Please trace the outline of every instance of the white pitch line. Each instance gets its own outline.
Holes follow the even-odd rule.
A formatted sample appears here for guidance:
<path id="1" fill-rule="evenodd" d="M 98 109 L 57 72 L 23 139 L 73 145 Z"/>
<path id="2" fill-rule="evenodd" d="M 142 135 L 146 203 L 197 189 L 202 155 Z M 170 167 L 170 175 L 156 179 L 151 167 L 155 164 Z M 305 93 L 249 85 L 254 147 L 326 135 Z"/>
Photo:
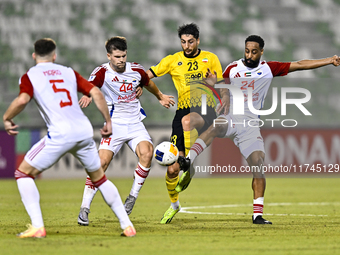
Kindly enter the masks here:
<path id="1" fill-rule="evenodd" d="M 219 215 L 250 215 L 252 214 L 238 213 L 226 213 L 210 212 L 206 212 L 192 211 L 190 210 L 197 209 L 219 208 L 227 208 L 246 207 L 250 207 L 253 205 L 251 204 L 231 204 L 227 205 L 220 205 L 202 206 L 182 207 L 180 211 L 181 213 L 196 214 L 203 214 L 210 215 L 214 214 Z M 340 202 L 302 202 L 298 203 L 269 203 L 265 205 L 267 206 L 323 206 L 336 205 L 340 205 Z M 271 214 L 267 213 L 264 215 L 279 216 L 290 216 L 311 217 L 326 217 L 329 215 L 325 215 L 303 214 Z"/>

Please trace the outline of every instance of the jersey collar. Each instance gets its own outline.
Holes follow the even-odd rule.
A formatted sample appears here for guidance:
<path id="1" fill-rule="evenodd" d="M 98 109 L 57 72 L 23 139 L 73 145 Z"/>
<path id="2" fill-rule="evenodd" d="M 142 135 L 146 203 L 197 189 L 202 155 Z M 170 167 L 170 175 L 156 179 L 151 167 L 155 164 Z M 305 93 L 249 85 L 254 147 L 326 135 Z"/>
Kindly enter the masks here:
<path id="1" fill-rule="evenodd" d="M 195 58 L 199 56 L 201 52 L 201 49 L 198 49 L 198 54 L 194 56 L 191 57 L 186 55 L 184 51 L 183 52 L 184 56 L 187 58 Z"/>

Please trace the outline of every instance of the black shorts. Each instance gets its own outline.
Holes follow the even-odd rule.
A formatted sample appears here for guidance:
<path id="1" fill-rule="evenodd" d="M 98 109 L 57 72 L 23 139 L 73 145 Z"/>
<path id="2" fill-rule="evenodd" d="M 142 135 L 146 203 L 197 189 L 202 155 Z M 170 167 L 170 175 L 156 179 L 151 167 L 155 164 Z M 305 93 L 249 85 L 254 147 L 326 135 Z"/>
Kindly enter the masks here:
<path id="1" fill-rule="evenodd" d="M 215 109 L 211 107 L 207 107 L 207 114 L 205 115 L 201 115 L 201 112 L 201 107 L 191 107 L 193 108 L 189 108 L 179 109 L 177 110 L 174 118 L 172 123 L 172 127 L 171 142 L 176 145 L 180 152 L 181 151 L 185 151 L 184 138 L 182 123 L 181 122 L 183 117 L 191 112 L 196 112 L 202 116 L 205 122 L 203 127 L 199 130 L 197 130 L 199 135 L 209 128 L 213 123 L 214 119 L 216 119 L 216 114 Z"/>

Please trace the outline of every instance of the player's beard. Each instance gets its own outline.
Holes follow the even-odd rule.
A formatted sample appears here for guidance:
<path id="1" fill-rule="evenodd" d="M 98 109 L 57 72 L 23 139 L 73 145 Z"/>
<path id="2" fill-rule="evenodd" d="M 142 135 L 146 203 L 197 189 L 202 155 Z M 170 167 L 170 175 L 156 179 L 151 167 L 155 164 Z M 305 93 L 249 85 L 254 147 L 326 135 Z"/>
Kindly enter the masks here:
<path id="1" fill-rule="evenodd" d="M 117 64 L 116 68 L 116 71 L 120 73 L 124 72 L 126 67 L 126 63 L 125 61 L 124 65 L 120 65 L 118 66 Z"/>
<path id="2" fill-rule="evenodd" d="M 198 48 L 194 48 L 191 52 L 190 54 L 186 54 L 184 50 L 184 53 L 185 57 L 189 57 L 190 58 L 195 56 L 198 52 Z"/>
<path id="3" fill-rule="evenodd" d="M 256 61 L 255 61 L 250 58 L 248 60 L 244 55 L 244 62 L 246 66 L 250 68 L 254 68 L 258 66 L 260 59 Z"/>

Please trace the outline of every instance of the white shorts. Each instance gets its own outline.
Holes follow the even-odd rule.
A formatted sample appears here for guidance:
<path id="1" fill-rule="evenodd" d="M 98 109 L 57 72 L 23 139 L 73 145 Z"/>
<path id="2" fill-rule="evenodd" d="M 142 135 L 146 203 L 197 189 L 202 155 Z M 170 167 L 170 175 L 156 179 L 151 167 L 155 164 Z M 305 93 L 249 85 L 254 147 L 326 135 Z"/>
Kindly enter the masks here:
<path id="1" fill-rule="evenodd" d="M 130 149 L 136 154 L 136 148 L 138 144 L 142 141 L 147 141 L 152 144 L 152 140 L 143 123 L 141 122 L 131 124 L 122 124 L 112 123 L 112 135 L 108 138 L 102 138 L 99 148 L 99 150 L 103 149 L 112 151 L 116 155 L 122 147 L 124 143 L 127 143 Z"/>
<path id="2" fill-rule="evenodd" d="M 234 141 L 235 145 L 239 148 L 242 155 L 247 159 L 253 151 L 261 151 L 265 153 L 263 139 L 259 127 L 257 127 L 257 120 L 249 118 L 245 119 L 244 116 L 240 117 L 235 116 L 230 114 L 226 115 L 221 115 L 217 118 L 224 117 L 228 122 L 228 129 L 225 136 L 229 138 Z M 252 120 L 250 121 L 250 126 L 248 121 Z"/>
<path id="3" fill-rule="evenodd" d="M 69 142 L 57 143 L 46 136 L 38 142 L 27 152 L 25 156 L 25 160 L 32 166 L 38 170 L 42 171 L 50 167 L 54 164 L 65 154 L 69 152 L 77 158 L 85 168 L 89 172 L 93 172 L 99 169 L 101 165 L 100 160 L 96 146 L 95 141 L 91 138 L 82 141 L 76 142 Z"/>

